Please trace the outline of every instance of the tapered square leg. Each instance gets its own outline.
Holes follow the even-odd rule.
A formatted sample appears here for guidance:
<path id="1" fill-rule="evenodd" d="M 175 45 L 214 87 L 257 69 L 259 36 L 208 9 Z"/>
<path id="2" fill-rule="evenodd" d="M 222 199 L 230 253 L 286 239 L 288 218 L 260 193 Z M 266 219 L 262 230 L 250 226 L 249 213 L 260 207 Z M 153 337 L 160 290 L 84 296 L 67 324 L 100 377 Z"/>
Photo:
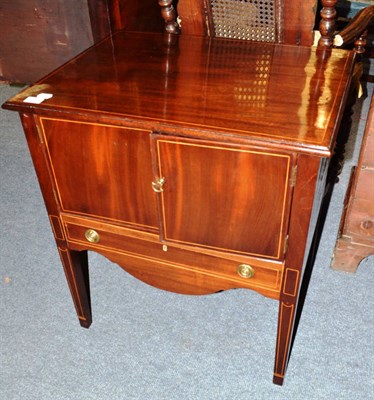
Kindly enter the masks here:
<path id="1" fill-rule="evenodd" d="M 273 383 L 280 385 L 284 384 L 283 383 L 288 361 L 293 333 L 295 315 L 296 303 L 286 303 L 281 301 L 279 306 L 278 329 L 276 349 L 276 353 L 274 371 Z"/>
<path id="2" fill-rule="evenodd" d="M 282 386 L 284 381 L 284 377 L 279 377 L 281 376 L 274 375 L 273 378 L 273 383 L 278 385 L 281 386 Z"/>
<path id="3" fill-rule="evenodd" d="M 92 318 L 89 283 L 88 262 L 87 251 L 74 251 L 64 247 L 58 247 L 58 248 L 65 273 L 79 321 L 82 327 L 88 328 L 92 322 Z"/>
<path id="4" fill-rule="evenodd" d="M 295 334 L 296 311 L 303 304 L 299 304 L 301 283 L 302 283 L 307 262 L 318 217 L 318 212 L 315 212 L 312 220 L 313 211 L 319 210 L 319 202 L 315 202 L 315 197 L 322 199 L 325 187 L 325 178 L 327 170 L 323 161 L 310 157 L 299 156 L 298 163 L 297 179 L 293 195 L 293 204 L 291 213 L 288 244 L 286 254 L 280 296 L 277 336 L 273 382 L 282 386 L 287 367 L 293 339 Z"/>
<path id="5" fill-rule="evenodd" d="M 59 252 L 76 310 L 81 326 L 88 328 L 92 322 L 89 282 L 87 251 L 76 251 L 70 250 L 67 246 L 67 241 L 61 221 L 59 216 L 60 212 L 60 205 L 56 193 L 56 189 L 50 175 L 51 168 L 45 155 L 45 150 L 46 138 L 42 136 L 41 129 L 36 126 L 34 117 L 30 114 L 20 113 L 21 118 L 30 151 L 48 213 L 52 229 Z"/>

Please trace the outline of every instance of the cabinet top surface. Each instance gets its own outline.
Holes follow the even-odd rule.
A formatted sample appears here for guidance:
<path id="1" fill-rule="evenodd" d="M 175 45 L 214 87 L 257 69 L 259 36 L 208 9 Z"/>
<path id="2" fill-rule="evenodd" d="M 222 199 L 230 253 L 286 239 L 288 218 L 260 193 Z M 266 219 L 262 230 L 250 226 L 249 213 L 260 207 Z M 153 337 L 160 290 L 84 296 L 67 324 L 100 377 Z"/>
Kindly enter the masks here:
<path id="1" fill-rule="evenodd" d="M 341 110 L 353 62 L 352 52 L 337 50 L 319 50 L 315 48 L 182 35 L 118 32 L 113 36 L 92 47 L 57 70 L 5 103 L 4 107 L 24 112 L 46 113 L 91 114 L 112 118 L 146 122 L 151 129 L 160 130 L 165 126 L 221 132 L 225 134 L 304 146 L 323 153 L 330 151 L 338 117 Z M 38 105 L 23 101 L 30 96 L 37 96 L 40 92 L 54 95 Z"/>

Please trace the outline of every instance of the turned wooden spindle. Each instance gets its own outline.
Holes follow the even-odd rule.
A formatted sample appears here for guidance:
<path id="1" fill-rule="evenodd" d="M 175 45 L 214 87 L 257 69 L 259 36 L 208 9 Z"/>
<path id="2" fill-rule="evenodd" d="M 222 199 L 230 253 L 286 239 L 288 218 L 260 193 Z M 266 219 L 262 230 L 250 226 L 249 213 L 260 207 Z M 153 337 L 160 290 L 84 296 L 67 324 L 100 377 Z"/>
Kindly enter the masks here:
<path id="1" fill-rule="evenodd" d="M 354 49 L 357 54 L 363 54 L 365 51 L 365 47 L 367 43 L 366 39 L 367 35 L 367 31 L 361 34 L 361 35 L 354 43 Z"/>
<path id="2" fill-rule="evenodd" d="M 173 5 L 173 0 L 158 0 L 158 2 L 161 8 L 161 13 L 163 18 L 165 22 L 165 31 L 168 33 L 172 33 L 176 34 L 179 33 L 180 29 L 179 25 L 177 21 L 177 14 Z"/>
<path id="3" fill-rule="evenodd" d="M 321 37 L 318 43 L 318 47 L 332 47 L 333 43 L 333 37 L 335 32 L 336 26 L 336 17 L 337 13 L 335 7 L 337 3 L 337 0 L 322 0 L 322 5 L 323 7 L 320 14 L 322 18 L 320 22 L 319 28 L 321 35 Z"/>

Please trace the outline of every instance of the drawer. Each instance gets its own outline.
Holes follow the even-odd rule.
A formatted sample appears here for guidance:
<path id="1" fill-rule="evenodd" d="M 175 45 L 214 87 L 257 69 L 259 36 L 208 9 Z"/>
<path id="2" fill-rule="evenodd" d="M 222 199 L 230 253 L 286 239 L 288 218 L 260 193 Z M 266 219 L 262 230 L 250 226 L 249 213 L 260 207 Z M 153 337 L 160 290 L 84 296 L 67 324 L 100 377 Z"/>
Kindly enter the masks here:
<path id="1" fill-rule="evenodd" d="M 159 241 L 159 237 L 154 234 L 141 232 L 92 220 L 88 220 L 68 215 L 63 216 L 64 227 L 69 245 L 72 249 L 81 250 L 93 250 L 120 264 L 124 269 L 141 279 L 148 282 L 153 279 L 151 275 L 161 274 L 163 280 L 181 280 L 181 289 L 185 280 L 194 280 L 196 286 L 203 285 L 198 292 L 205 293 L 215 287 L 214 281 L 221 291 L 232 288 L 250 288 L 272 298 L 278 298 L 281 283 L 283 264 L 270 261 L 205 250 L 198 248 L 166 245 Z M 152 280 L 152 285 L 161 287 L 155 284 Z M 142 270 L 137 272 L 136 268 Z M 177 291 L 185 293 L 184 290 Z M 197 288 L 191 291 L 196 292 Z"/>

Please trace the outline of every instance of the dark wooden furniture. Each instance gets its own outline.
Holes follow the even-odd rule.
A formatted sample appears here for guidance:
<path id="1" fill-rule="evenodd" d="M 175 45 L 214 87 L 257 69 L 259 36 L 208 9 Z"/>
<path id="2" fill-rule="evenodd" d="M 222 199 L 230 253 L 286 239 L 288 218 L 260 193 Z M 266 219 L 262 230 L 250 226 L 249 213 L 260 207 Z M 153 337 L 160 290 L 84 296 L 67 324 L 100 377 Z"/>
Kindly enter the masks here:
<path id="1" fill-rule="evenodd" d="M 332 265 L 334 269 L 350 272 L 355 272 L 360 262 L 370 255 L 374 254 L 374 101 L 372 100 L 371 106 L 359 159 L 357 166 L 352 172 L 352 179 L 346 197 L 344 211 L 342 216 L 338 239 L 336 243 Z"/>
<path id="2" fill-rule="evenodd" d="M 199 36 L 119 32 L 98 44 L 4 104 L 5 108 L 18 111 L 21 117 L 59 251 L 80 323 L 87 328 L 92 322 L 88 275 L 87 250 L 99 252 L 139 279 L 154 286 L 179 293 L 204 294 L 235 288 L 248 288 L 279 301 L 279 319 L 273 382 L 282 384 L 289 356 L 300 287 L 324 191 L 328 165 L 333 151 L 348 91 L 354 59 L 354 52 L 326 48 L 332 43 L 334 1 L 324 1 L 320 48 Z M 168 32 L 176 32 L 180 29 L 171 0 L 159 0 Z"/>
<path id="3" fill-rule="evenodd" d="M 72 8 L 72 3 L 62 0 L 2 0 L 0 7 L 0 81 L 31 83 L 40 78 L 73 57 L 93 44 L 93 40 L 87 1 L 83 0 L 77 0 Z"/>
<path id="4" fill-rule="evenodd" d="M 162 32 L 163 28 L 163 23 L 156 0 L 143 0 L 139 1 L 125 0 L 2 0 L 0 7 L 0 81 L 31 83 L 36 81 L 93 44 L 119 29 Z"/>

